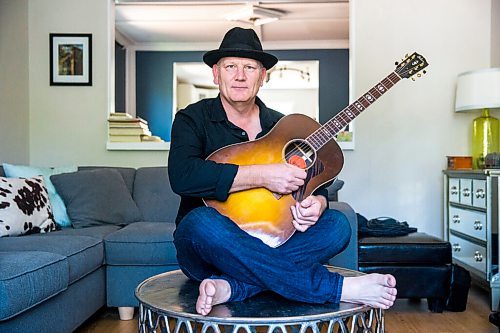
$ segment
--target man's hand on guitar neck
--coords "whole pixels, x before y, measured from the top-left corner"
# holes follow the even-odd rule
[[[306,171],[293,165],[284,163],[278,163],[274,164],[250,165],[243,166],[239,166],[238,171],[232,185],[230,192],[234,192],[259,187],[264,187],[276,194],[289,194],[296,190],[303,185],[307,175]]]
[[[326,198],[320,195],[316,196],[312,195],[299,202],[298,202],[293,206],[290,207],[292,212],[293,219],[292,223],[297,231],[304,232],[312,226],[317,222],[319,218],[327,207],[327,203]]]

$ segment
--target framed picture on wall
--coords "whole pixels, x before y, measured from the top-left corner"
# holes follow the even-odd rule
[[[69,34],[49,33],[50,45],[50,85],[83,86],[92,86],[92,34]]]

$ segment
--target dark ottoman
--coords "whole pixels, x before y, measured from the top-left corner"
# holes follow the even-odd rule
[[[452,255],[450,243],[424,233],[412,233],[406,236],[392,237],[365,237],[359,239],[359,271],[367,273],[379,273],[392,274],[397,280],[398,298],[427,298],[429,310],[433,312],[443,312],[450,289]]]

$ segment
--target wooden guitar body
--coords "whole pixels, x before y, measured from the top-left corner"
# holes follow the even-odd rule
[[[331,140],[315,153],[316,158],[314,163],[308,167],[308,176],[303,187],[296,192],[280,197],[264,188],[258,188],[232,193],[225,202],[214,200],[204,200],[207,205],[214,208],[223,215],[228,217],[249,234],[258,238],[271,247],[278,247],[292,236],[295,230],[292,224],[291,206],[307,197],[320,186],[335,178],[341,170],[343,165],[343,154],[335,140]],[[320,127],[319,123],[306,116],[298,114],[283,117],[267,135],[254,141],[227,146],[216,151],[206,159],[220,163],[227,163],[241,165],[267,164],[274,163],[286,163],[285,151],[291,142],[301,142]]]

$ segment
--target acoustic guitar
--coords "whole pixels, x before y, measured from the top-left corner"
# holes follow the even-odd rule
[[[239,165],[247,165],[281,163],[290,163],[307,170],[307,176],[304,185],[291,194],[281,196],[264,188],[257,188],[231,193],[225,202],[210,199],[204,200],[206,205],[214,208],[220,213],[228,217],[249,234],[258,238],[271,247],[277,247],[287,241],[295,231],[290,207],[313,193],[319,187],[334,179],[342,169],[344,158],[341,150],[334,138],[341,131],[356,117],[403,78],[411,78],[420,77],[424,68],[428,66],[427,60],[419,54],[414,53],[396,64],[396,69],[362,96],[341,111],[323,125],[304,115],[294,114],[283,117],[267,135],[253,141],[226,146],[212,153],[207,159],[219,163],[227,163]]]

